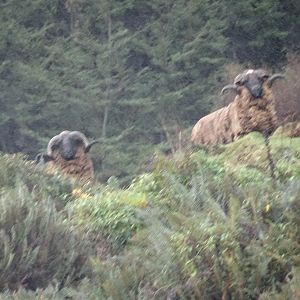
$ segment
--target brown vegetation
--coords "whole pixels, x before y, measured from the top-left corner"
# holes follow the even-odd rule
[[[284,69],[286,80],[284,84],[280,83],[274,87],[274,92],[276,103],[276,109],[280,123],[281,124],[288,122],[300,121],[300,84],[299,80],[300,76],[300,55],[290,55],[288,59],[288,63]]]

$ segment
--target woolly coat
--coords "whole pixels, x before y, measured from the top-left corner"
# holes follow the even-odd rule
[[[66,175],[70,175],[75,178],[79,179],[81,181],[88,181],[94,179],[94,170],[92,161],[84,151],[83,147],[78,147],[76,154],[76,158],[71,160],[66,160],[62,158],[58,151],[54,150],[52,154],[53,160],[47,163],[47,168],[48,172],[53,174],[58,170],[62,172],[62,173]]]
[[[229,143],[239,138],[240,137],[253,131],[258,131],[264,134],[269,134],[273,132],[278,125],[278,120],[275,109],[275,101],[271,89],[264,82],[262,97],[255,100],[247,88],[243,87],[232,103],[227,106],[216,111],[200,119],[193,128],[191,138],[192,143],[196,145],[209,145]]]

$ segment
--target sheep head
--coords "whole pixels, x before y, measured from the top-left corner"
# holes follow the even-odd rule
[[[93,164],[91,160],[87,155],[91,148],[95,143],[99,142],[99,140],[95,140],[91,142],[88,141],[84,134],[78,131],[64,131],[55,136],[49,141],[46,154],[38,154],[36,157],[36,162],[41,165],[47,164],[47,170],[50,174],[54,172],[58,169],[64,174],[70,175],[77,178],[81,180],[91,180],[94,176]]]
[[[271,76],[263,69],[256,69],[258,70],[249,69],[238,75],[236,77],[233,85],[227,85],[222,89],[221,94],[228,90],[234,90],[238,94],[245,92],[245,89],[250,93],[253,99],[257,99],[262,97],[264,88],[271,88],[276,79],[284,79],[284,75],[280,74],[275,74]]]
[[[73,160],[76,158],[79,151],[86,153],[90,150],[92,145],[98,141],[94,141],[89,143],[85,135],[78,131],[64,131],[55,136],[49,141],[47,149],[47,155],[53,158],[59,155],[66,161]]]
[[[44,164],[50,161],[52,161],[59,157],[66,161],[70,161],[75,159],[82,153],[88,153],[93,145],[100,141],[95,140],[90,143],[84,134],[78,131],[64,131],[55,136],[49,141],[47,149],[47,154],[43,154],[41,153],[36,156],[36,162],[39,163]]]

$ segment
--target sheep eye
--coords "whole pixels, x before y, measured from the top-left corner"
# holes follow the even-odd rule
[[[51,148],[52,151],[57,150],[59,147],[59,145],[55,144],[56,145],[52,145]]]
[[[268,79],[269,77],[269,75],[265,75],[263,76],[262,77],[262,78],[264,81]]]
[[[74,141],[76,145],[78,145],[82,144],[82,140],[80,139],[75,139]]]
[[[246,82],[244,80],[240,80],[236,82],[237,83],[235,84],[240,86],[244,84]]]

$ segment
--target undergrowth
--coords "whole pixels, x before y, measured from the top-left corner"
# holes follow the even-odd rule
[[[189,153],[180,153],[171,157],[156,156],[152,171],[135,179],[127,189],[120,189],[113,179],[108,186],[95,185],[80,187],[69,181],[61,181],[45,175],[21,157],[0,156],[1,171],[0,175],[2,210],[1,228],[5,228],[6,236],[1,230],[0,242],[4,245],[1,260],[1,273],[7,281],[14,276],[11,267],[6,267],[12,259],[18,261],[19,271],[18,284],[2,284],[2,299],[209,299],[299,299],[300,257],[300,207],[299,140],[274,137],[270,139],[271,149],[276,168],[276,183],[272,182],[263,139],[259,134],[253,133],[229,145],[217,147],[211,150],[199,149]],[[85,244],[84,257],[79,267],[70,267],[75,258],[70,248],[81,254],[81,242]],[[33,239],[27,239],[30,231],[38,232]],[[64,261],[60,261],[60,248],[65,250]],[[25,285],[28,277],[35,286]],[[83,237],[79,243],[76,236]],[[20,250],[13,250],[11,245]]]

